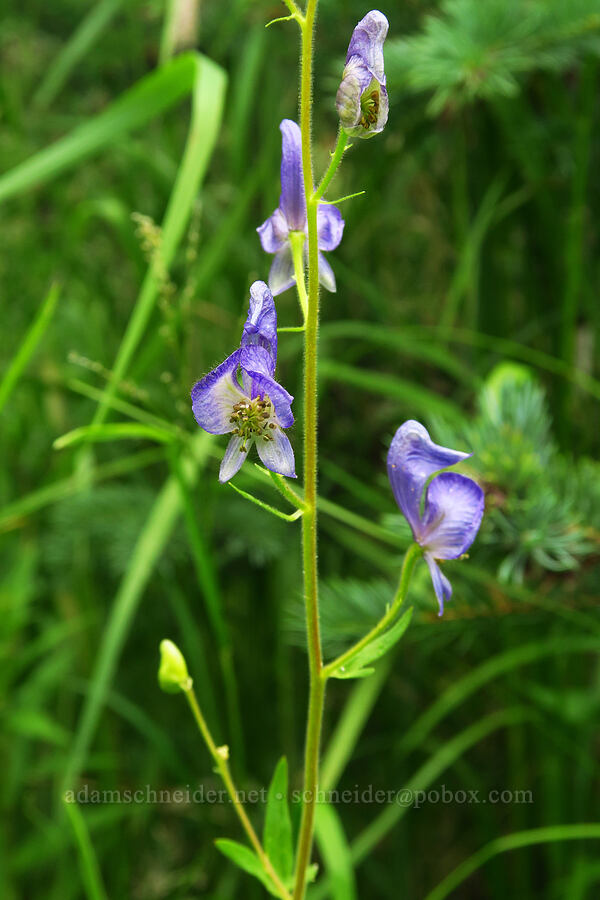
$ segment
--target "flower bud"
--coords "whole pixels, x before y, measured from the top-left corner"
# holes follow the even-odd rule
[[[168,639],[163,639],[160,644],[160,664],[158,674],[158,679],[161,689],[168,693],[177,693],[181,690],[185,691],[190,689],[192,685],[192,680],[188,673],[186,662],[182,654],[176,645]]]
[[[387,121],[389,108],[384,69],[383,44],[389,28],[387,19],[380,11],[372,10],[360,21],[354,30],[347,53],[346,64],[336,98],[336,105],[342,126],[348,135],[368,138],[382,131]]]

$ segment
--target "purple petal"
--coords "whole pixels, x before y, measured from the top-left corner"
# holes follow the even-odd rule
[[[320,251],[318,255],[319,263],[319,281],[324,288],[331,292],[336,292],[336,279],[332,268],[323,254]]]
[[[292,447],[288,438],[280,428],[275,428],[270,433],[271,440],[266,440],[263,438],[257,438],[256,444],[258,453],[265,466],[272,471],[288,477],[296,477],[294,455]]]
[[[429,477],[439,470],[455,464],[472,455],[439,446],[433,443],[426,429],[419,423],[413,420],[407,420],[397,431],[391,443],[387,461],[388,474],[395,498],[411,527],[416,540],[420,543],[423,529],[420,513],[420,503],[424,485]]]
[[[389,103],[387,90],[385,86],[381,86],[380,90],[378,115],[377,122],[372,127],[368,133],[373,134],[380,133],[384,128],[388,120],[389,108]]]
[[[195,384],[191,391],[192,407],[197,423],[206,431],[213,434],[222,434],[230,432],[234,429],[234,425],[229,421],[232,414],[234,404],[245,397],[237,381],[237,371],[240,359],[240,350],[237,350],[219,366]]]
[[[484,509],[484,494],[480,486],[470,478],[456,473],[442,473],[434,478],[429,484],[427,489],[424,514],[422,525],[423,529],[421,541],[435,559],[455,559],[462,555],[472,544],[480,526]]]
[[[388,19],[379,10],[372,10],[358,23],[354,30],[349,46],[346,60],[347,64],[352,57],[358,56],[380,83],[385,84],[383,46],[389,27]]]
[[[449,581],[440,568],[430,553],[425,553],[424,557],[429,568],[434,588],[439,604],[439,616],[443,614],[445,601],[449,600],[452,595],[452,587]]]
[[[293,398],[272,376],[273,372],[271,356],[261,347],[254,346],[241,349],[240,364],[251,380],[251,398],[261,397],[263,400],[266,394],[273,404],[278,424],[286,428],[293,424],[294,418],[290,408]]]
[[[288,225],[282,210],[278,208],[273,213],[257,230],[260,238],[261,244],[266,253],[274,253],[283,247],[288,238]]]
[[[281,185],[280,208],[286,219],[289,230],[304,231],[306,224],[306,209],[302,162],[301,135],[299,126],[291,120],[285,119],[280,124],[282,138]]]
[[[362,115],[361,98],[363,93],[367,91],[373,81],[373,76],[365,64],[357,57],[353,57],[345,66],[341,82],[336,95],[336,106],[341,124],[349,134],[362,134],[365,130],[359,125]]]
[[[272,293],[263,281],[255,281],[250,289],[249,313],[243,331],[241,342],[241,347],[257,345],[264,348],[271,355],[274,372],[277,356],[277,316]]]
[[[320,203],[318,209],[318,246],[320,250],[330,251],[335,249],[340,244],[344,229],[344,221],[339,210],[333,205],[325,203]]]
[[[283,248],[276,253],[269,273],[269,288],[274,296],[278,295],[295,284],[294,268],[291,249],[288,243]]]
[[[219,474],[219,481],[223,483],[227,482],[236,474],[247,457],[253,438],[244,440],[241,436],[233,436],[230,440],[221,464]],[[245,449],[241,450],[244,445]]]

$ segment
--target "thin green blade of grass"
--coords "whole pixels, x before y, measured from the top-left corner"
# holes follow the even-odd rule
[[[524,644],[493,657],[470,671],[465,677],[454,682],[413,724],[399,742],[404,754],[419,746],[441,720],[480,688],[500,675],[548,656],[584,652],[597,652],[599,648],[598,637],[579,637],[571,638],[562,635],[561,638]]]
[[[484,717],[443,744],[417,771],[405,784],[404,789],[413,796],[416,791],[424,790],[443,772],[456,762],[472,747],[499,729],[514,726],[529,720],[531,716],[528,710],[522,707],[512,707],[508,709],[501,710]],[[409,801],[406,805],[388,805],[359,835],[351,844],[352,859],[355,868],[366,858],[408,811],[412,805]],[[310,900],[324,900],[329,894],[329,881],[325,879],[310,892]]]
[[[147,75],[117,99],[104,111],[92,119],[80,125],[67,135],[0,176],[0,201],[40,186],[67,169],[82,162],[103,148],[111,145],[130,132],[144,125],[174,105],[196,88],[199,76],[199,69],[207,68],[207,73],[215,88],[218,114],[219,83],[224,81],[224,74],[215,64],[195,53],[189,53],[175,59],[167,65]]]
[[[29,328],[0,383],[0,411],[2,410],[19,380],[52,319],[60,294],[60,290],[57,284],[52,284],[34,320]]]
[[[110,378],[93,420],[93,425],[101,424],[108,414],[110,403],[143,335],[159,292],[161,273],[169,268],[189,220],[200,184],[206,172],[220,129],[223,113],[226,84],[226,76],[222,69],[207,58],[196,53],[177,58],[158,72],[166,71],[179,64],[182,59],[191,61],[192,87],[192,114],[184,152],[162,225],[160,256],[149,267],[115,359]]]
[[[85,700],[70,753],[67,760],[62,781],[61,796],[65,791],[73,788],[85,762],[86,756],[95,732],[117,664],[135,614],[153,570],[173,529],[181,510],[181,494],[177,479],[172,475],[167,480],[157,498],[133,550],[130,563],[116,594],[103,634],[90,683],[90,690]],[[182,461],[182,466],[188,481],[193,482],[208,458],[209,436],[201,431],[195,438],[192,444],[193,453]]]
[[[239,693],[233,660],[233,645],[211,550],[198,523],[198,519],[190,484],[186,478],[179,460],[175,453],[170,453],[171,468],[179,486],[188,541],[192,552],[198,585],[203,596],[209,621],[217,643],[219,660],[225,691],[225,699],[232,746],[241,767],[245,765],[245,752]]]
[[[40,110],[47,108],[60,92],[72,71],[106,30],[111,21],[123,5],[123,0],[101,0],[94,4],[89,12],[83,19],[54,59],[47,71],[33,98],[33,105]]]
[[[88,900],[108,900],[108,896],[105,891],[101,876],[100,869],[84,818],[76,802],[64,802],[64,807],[67,813],[67,817],[71,825],[75,839],[75,843],[78,851],[80,867],[84,889]]]
[[[118,477],[162,461],[164,457],[164,449],[148,449],[95,467],[90,471],[89,480],[83,480],[78,473],[59,480],[30,493],[7,505],[0,512],[0,533],[14,529],[24,525],[28,517],[49,506],[76,494],[91,484]]]
[[[171,431],[139,423],[127,422],[98,425],[82,426],[62,435],[53,442],[54,450],[60,450],[84,443],[107,442],[117,440],[151,440],[163,444],[169,444],[178,439]]]
[[[567,841],[600,839],[600,823],[580,823],[574,824],[555,825],[544,828],[533,829],[503,836],[492,841],[487,844],[457,867],[435,888],[426,895],[425,900],[443,900],[447,897],[476,871],[495,856],[510,851],[536,845]]]
[[[324,862],[328,878],[330,897],[334,900],[356,900],[358,896],[350,848],[339,816],[332,805],[324,803],[319,803],[316,810],[315,825],[315,837]]]
[[[417,411],[426,409],[432,414],[436,413],[452,421],[461,421],[463,417],[461,410],[453,401],[425,388],[393,375],[360,368],[328,359],[322,359],[319,364],[319,374],[324,381],[329,380],[336,381],[371,393],[401,401],[409,409]]]

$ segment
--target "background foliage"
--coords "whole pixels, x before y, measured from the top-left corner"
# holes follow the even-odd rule
[[[3,898],[103,896],[140,898],[259,897],[261,890],[218,856],[211,841],[239,833],[230,806],[212,804],[88,804],[63,812],[60,790],[213,787],[218,785],[182,703],[159,694],[155,677],[159,639],[169,635],[185,650],[204,710],[219,741],[230,743],[236,780],[247,788],[266,786],[282,751],[289,759],[291,787],[299,787],[306,670],[298,612],[298,526],[267,516],[215,481],[221,442],[194,433],[188,387],[228,352],[242,322],[249,284],[268,272],[255,230],[278,203],[279,123],[296,105],[296,38],[290,25],[263,26],[281,11],[270,3],[207,4],[179,30],[205,57],[172,57],[180,13],[196,4],[101,0],[92,4],[7,1],[0,35],[2,369],[0,502],[1,791],[0,864]],[[357,687],[337,683],[329,690],[324,787],[396,790],[407,786],[454,790],[531,790],[532,804],[427,804],[418,810],[364,803],[331,807],[320,816],[317,853],[324,876],[313,897],[423,898],[458,864],[496,837],[557,825],[547,843],[489,860],[458,889],[463,898],[595,897],[600,876],[595,841],[561,842],[568,826],[597,818],[598,611],[600,516],[598,336],[598,73],[600,5],[596,0],[448,0],[439,4],[416,1],[391,10],[386,57],[392,111],[385,134],[349,152],[331,198],[364,189],[367,194],[343,205],[347,231],[333,261],[339,292],[324,296],[321,347],[321,574],[326,650],[333,654],[375,620],[389,599],[409,536],[386,483],[385,452],[396,425],[409,416],[425,421],[438,442],[475,451],[466,468],[486,486],[487,515],[468,564],[448,564],[456,596],[439,621],[425,571],[418,570],[413,592],[417,613],[392,662]],[[349,33],[366,9],[355,2],[320,1],[315,91],[317,156],[324,165],[337,128],[333,101]],[[280,344],[281,381],[299,396],[300,342],[290,334]],[[55,439],[98,418],[98,402],[114,428],[92,445]],[[257,472],[240,474],[239,485],[277,503]],[[291,291],[279,300],[280,325],[297,324],[296,302]],[[125,376],[117,392],[110,380],[114,366]],[[229,76],[222,107],[222,70]]]

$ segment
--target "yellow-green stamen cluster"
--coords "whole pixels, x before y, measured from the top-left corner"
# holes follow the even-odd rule
[[[246,442],[253,438],[261,438],[265,441],[274,440],[268,430],[274,430],[277,426],[274,420],[275,416],[273,404],[267,395],[263,399],[259,398],[242,400],[234,405],[230,422],[236,426],[233,430],[233,434],[242,438],[243,442],[240,448],[240,452],[247,452]]]
[[[379,96],[379,92],[377,89],[364,92],[361,98],[361,105],[362,115],[359,123],[366,131],[372,125],[377,122],[380,101]]]

